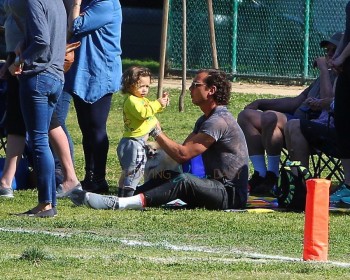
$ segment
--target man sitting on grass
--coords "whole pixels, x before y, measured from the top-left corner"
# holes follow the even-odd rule
[[[190,87],[192,103],[200,107],[204,114],[197,121],[192,132],[186,139],[182,145],[177,143],[166,136],[159,126],[150,133],[162,148],[175,160],[181,164],[201,154],[207,178],[200,178],[188,173],[175,174],[168,180],[158,180],[158,184],[149,184],[146,190],[131,197],[119,198],[115,196],[100,195],[83,191],[72,192],[71,199],[76,205],[85,205],[97,209],[141,209],[145,207],[157,207],[176,199],[180,199],[185,202],[189,208],[202,207],[215,210],[234,208],[245,208],[247,200],[248,162],[248,153],[244,135],[238,124],[226,107],[230,100],[231,84],[224,72],[217,70],[200,70],[196,75]],[[141,186],[141,190],[146,189]]]

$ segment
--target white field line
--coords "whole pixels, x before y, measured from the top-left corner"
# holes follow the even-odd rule
[[[112,242],[119,242],[125,245],[129,246],[158,247],[174,251],[200,252],[207,253],[223,254],[232,253],[239,257],[232,259],[228,258],[222,259],[215,258],[215,260],[224,262],[243,261],[257,261],[266,262],[270,261],[289,262],[303,262],[307,264],[312,264],[329,265],[346,268],[350,267],[350,263],[330,261],[320,262],[322,261],[304,261],[300,258],[294,258],[277,255],[271,255],[242,251],[237,249],[221,250],[198,246],[178,245],[174,245],[167,242],[151,243],[151,242],[114,238],[96,235],[96,233],[87,232],[69,233],[35,230],[29,230],[18,228],[11,229],[9,228],[0,228],[0,232],[7,232],[31,234],[41,234],[64,238],[70,238],[82,234],[94,234],[86,237],[97,240],[108,240]],[[202,258],[180,258],[183,259],[188,259],[199,260]],[[158,258],[164,261],[167,258]]]

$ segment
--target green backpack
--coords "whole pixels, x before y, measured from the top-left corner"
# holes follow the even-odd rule
[[[311,176],[307,168],[303,167],[299,161],[287,161],[285,165],[280,169],[280,175],[277,187],[273,190],[273,194],[277,197],[279,208],[283,208],[290,211],[304,211],[306,202],[306,180],[310,178]]]

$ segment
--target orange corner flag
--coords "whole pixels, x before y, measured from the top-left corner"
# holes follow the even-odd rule
[[[304,239],[304,243],[303,258],[305,261],[310,260],[327,261],[328,255],[328,236],[329,228],[328,230],[329,222],[329,190],[331,182],[325,179],[310,179],[306,181],[307,191],[305,214]]]

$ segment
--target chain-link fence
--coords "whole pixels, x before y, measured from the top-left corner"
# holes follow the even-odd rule
[[[345,26],[345,7],[348,0],[334,0],[330,1],[320,0],[215,0],[213,3],[215,31],[219,68],[237,77],[247,77],[259,79],[288,79],[304,81],[315,77],[318,73],[313,67],[313,60],[324,53],[319,45],[320,41],[331,36],[334,32],[343,30]],[[182,21],[183,1],[186,1],[187,19],[187,69],[191,71],[212,66],[212,53],[210,47],[210,41],[209,24],[206,0],[170,0],[170,8],[167,43],[167,64],[168,70],[181,70],[182,64]]]

